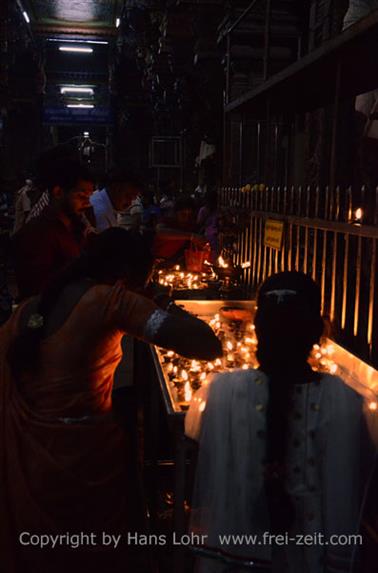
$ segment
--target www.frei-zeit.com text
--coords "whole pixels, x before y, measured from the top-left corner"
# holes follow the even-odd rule
[[[144,547],[151,546],[205,546],[209,544],[208,536],[191,533],[182,535],[175,534],[167,535],[162,534],[158,535],[151,534],[147,535],[134,532],[129,532],[125,534],[112,534],[104,532],[98,533],[67,533],[54,535],[48,534],[35,534],[26,531],[19,534],[19,542],[22,546],[42,549],[46,548],[53,549],[67,547],[74,549],[85,547],[105,546],[116,549],[121,544]],[[225,547],[240,546],[284,546],[294,544],[298,546],[362,546],[363,540],[361,535],[334,535],[327,537],[322,533],[318,533],[303,535],[291,535],[287,533],[280,535],[274,535],[269,532],[258,535],[219,535],[219,546]]]

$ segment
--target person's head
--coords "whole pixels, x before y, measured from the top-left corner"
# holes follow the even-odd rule
[[[116,211],[125,211],[131,204],[135,198],[143,192],[143,185],[140,179],[133,173],[124,169],[115,169],[109,174],[107,188],[108,193],[112,202],[113,206]]]
[[[51,204],[61,211],[70,216],[80,214],[90,207],[90,197],[94,190],[94,185],[93,178],[88,168],[80,164],[80,162],[69,159],[61,159],[53,163],[51,172],[48,183],[48,190],[50,197]]]
[[[255,324],[258,341],[258,349],[257,356],[262,369],[268,373],[295,371],[306,363],[313,345],[317,343],[322,335],[324,326],[321,314],[321,301],[320,290],[316,283],[307,275],[297,272],[284,272],[272,276],[265,281],[259,290],[257,302],[258,309],[256,313]]]
[[[112,284],[119,280],[124,281],[129,290],[137,290],[143,287],[149,278],[153,264],[153,258],[149,248],[141,236],[130,232],[120,227],[113,227],[99,234],[91,236],[86,249],[81,258],[84,271],[88,277],[100,283]]]
[[[258,307],[255,319],[255,324],[258,341],[257,355],[261,368],[269,377],[269,398],[266,410],[265,483],[272,532],[276,534],[290,530],[295,520],[295,508],[286,490],[287,460],[289,433],[289,420],[293,387],[297,383],[304,383],[313,380],[307,360],[312,347],[320,339],[323,329],[323,323],[321,315],[321,300],[319,288],[309,276],[298,272],[284,272],[272,276],[266,280],[260,288],[257,301]]]
[[[177,223],[179,227],[185,228],[191,225],[195,224],[195,212],[196,208],[194,200],[191,197],[185,196],[178,198],[175,204],[175,218]]]
[[[58,145],[48,149],[41,154],[36,161],[33,167],[34,183],[41,191],[45,191],[53,185],[55,177],[55,165],[63,161],[72,161],[76,162],[79,161],[79,154],[76,146],[68,145]]]
[[[96,284],[114,284],[119,281],[123,282],[128,290],[138,291],[143,288],[151,275],[153,264],[153,259],[150,251],[143,239],[121,228],[114,227],[90,238],[85,252],[61,273],[56,276],[48,287],[42,292],[36,311],[42,326],[36,329],[27,327],[17,335],[8,353],[8,360],[15,376],[19,376],[25,372],[35,371],[38,366],[40,345],[45,333],[44,327],[63,290],[69,285],[84,279],[91,279]]]

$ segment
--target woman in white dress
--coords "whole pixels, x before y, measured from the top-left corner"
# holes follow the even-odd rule
[[[191,520],[191,531],[207,535],[206,544],[232,554],[271,560],[273,573],[348,573],[355,549],[355,541],[341,537],[356,534],[358,527],[359,499],[360,436],[363,424],[361,397],[338,378],[313,371],[307,362],[312,346],[320,340],[323,330],[319,289],[312,279],[301,273],[287,272],[270,277],[260,289],[255,323],[258,345],[259,369],[221,374],[198,392],[186,418],[186,435],[199,441],[199,454]],[[209,573],[225,571],[224,566],[201,558],[198,571]],[[251,536],[237,539],[226,537],[235,534]]]

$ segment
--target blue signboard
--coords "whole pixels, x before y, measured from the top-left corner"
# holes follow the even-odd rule
[[[51,125],[65,125],[80,124],[111,125],[113,121],[111,109],[107,107],[96,107],[92,109],[80,108],[54,107],[46,107],[43,111],[43,123]]]

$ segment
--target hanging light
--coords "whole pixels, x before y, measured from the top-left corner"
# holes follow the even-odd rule
[[[95,106],[92,104],[67,104],[67,106],[65,107],[72,109],[93,109]]]
[[[93,53],[93,48],[76,46],[59,46],[59,51],[63,52],[78,53],[84,53],[88,54]]]
[[[86,87],[80,86],[68,86],[60,88],[61,94],[71,94],[69,93],[77,94],[81,94],[92,95],[94,94],[94,90],[95,89]]]

